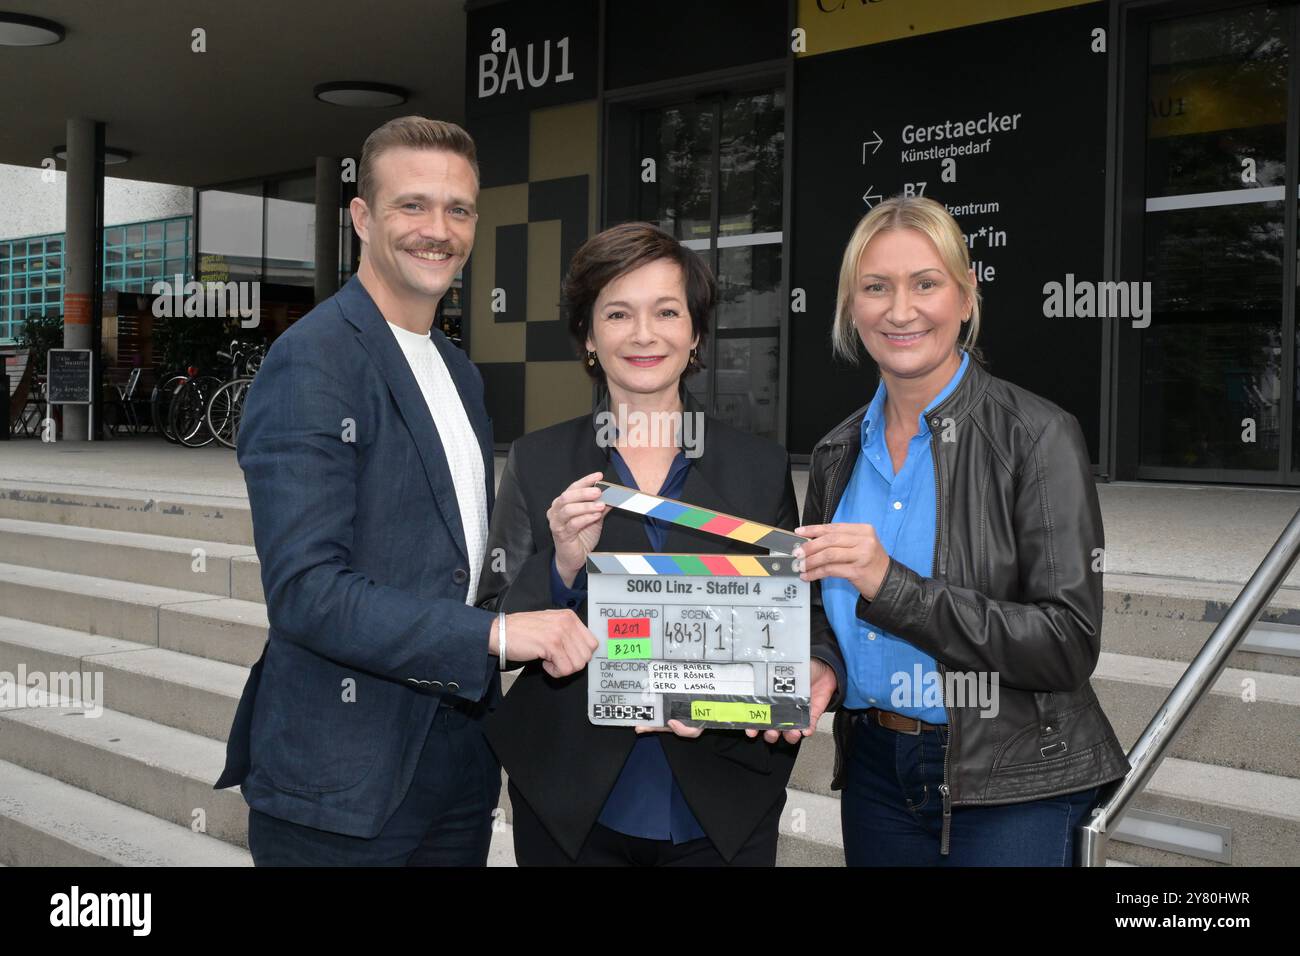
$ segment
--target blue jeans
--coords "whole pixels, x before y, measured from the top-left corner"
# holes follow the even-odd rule
[[[248,840],[256,866],[485,866],[492,834],[493,810],[497,805],[501,782],[500,765],[487,743],[480,722],[445,704],[436,712],[409,789],[397,809],[374,838],[364,838],[326,831],[279,819],[250,808]]]
[[[1098,788],[1041,800],[998,806],[956,807],[952,808],[949,855],[940,855],[943,766],[948,728],[911,735],[881,727],[871,719],[858,719],[852,731],[852,748],[841,798],[841,814],[846,863],[851,866],[1072,866],[1075,831],[1095,804]]]

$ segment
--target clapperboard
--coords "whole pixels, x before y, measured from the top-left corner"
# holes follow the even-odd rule
[[[663,726],[674,718],[689,726],[716,728],[804,729],[810,726],[810,634],[809,585],[800,579],[789,553],[806,539],[783,530],[606,482],[598,482],[603,504],[770,550],[769,556],[595,552],[588,556],[588,626],[600,642],[588,669],[589,718],[593,724],[616,726]]]

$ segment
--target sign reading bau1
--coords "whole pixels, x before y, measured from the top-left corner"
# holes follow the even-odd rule
[[[595,98],[595,54],[598,11],[594,0],[580,0],[565,5],[509,2],[469,12],[467,22],[467,114],[472,117],[530,109]]]
[[[478,57],[478,97],[483,98],[507,92],[513,89],[523,93],[525,77],[530,88],[539,88],[550,82],[561,83],[574,80],[574,74],[570,68],[570,37],[565,36],[555,41],[558,64],[555,74],[551,73],[551,42],[549,38],[541,41],[539,53],[537,43],[528,43],[524,48],[527,65],[526,75],[522,68],[519,48],[507,46],[506,31],[497,27],[493,32],[492,49]],[[539,61],[536,71],[534,67],[535,59]]]

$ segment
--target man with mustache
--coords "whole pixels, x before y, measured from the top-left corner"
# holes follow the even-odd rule
[[[479,372],[433,325],[437,306],[474,246],[479,181],[474,142],[457,125],[412,116],[392,120],[367,137],[358,169],[358,192],[350,211],[363,250],[358,273],[274,342],[248,394],[237,456],[246,478],[270,626],[267,646],[250,674],[229,737],[226,766],[216,788],[239,784],[249,807],[249,847],[257,865],[484,865],[501,770],[481,731],[483,719],[500,697],[499,667],[507,661],[542,660],[548,673],[562,677],[584,668],[597,641],[569,609],[501,615],[473,607],[493,498],[493,444]]]

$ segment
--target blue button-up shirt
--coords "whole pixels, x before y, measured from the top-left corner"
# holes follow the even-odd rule
[[[917,433],[911,438],[901,470],[895,475],[886,440],[884,415],[886,392],[883,378],[862,422],[861,451],[832,521],[872,525],[884,550],[894,559],[922,576],[932,575],[936,534],[937,508],[933,461],[926,415],[950,395],[967,370],[970,355],[964,354],[959,369],[919,417]],[[822,580],[823,605],[844,655],[848,681],[844,707],[850,709],[877,707],[938,725],[948,722],[942,703],[940,678],[935,660],[904,640],[862,621],[855,614],[859,593],[853,584],[839,577]]]
[[[645,839],[672,840],[676,845],[707,835],[689,808],[675,780],[656,733],[639,736],[598,818],[599,823],[618,832]],[[559,607],[577,607],[586,597],[586,569],[580,570],[572,588],[565,587],[553,560],[551,572],[552,601]],[[658,494],[662,497],[680,498],[684,489],[690,461],[679,451]],[[653,551],[663,551],[669,525],[658,519],[645,517],[646,532]],[[615,448],[610,457],[623,485],[637,488],[633,474]]]

